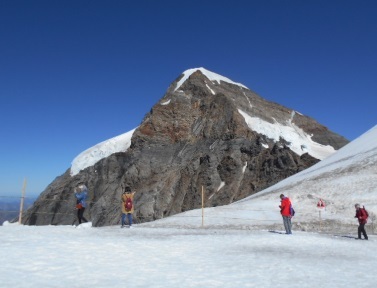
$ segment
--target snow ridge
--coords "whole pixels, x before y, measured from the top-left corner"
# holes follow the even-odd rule
[[[202,67],[201,68],[197,68],[189,69],[183,72],[184,76],[182,78],[177,84],[176,89],[175,87],[174,92],[181,87],[182,84],[195,72],[199,70],[204,75],[211,81],[216,81],[219,85],[221,80],[222,81],[239,86],[248,89],[247,87],[240,83],[235,82],[226,77],[220,75],[210,71]]]
[[[131,144],[131,139],[133,134],[136,129],[137,128],[125,133],[102,142],[84,151],[74,158],[72,162],[71,169],[71,176],[78,174],[82,170],[93,165],[102,159],[107,157],[114,153],[127,151]]]

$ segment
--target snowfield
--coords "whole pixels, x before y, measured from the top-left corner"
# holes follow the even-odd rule
[[[296,232],[292,235],[274,233],[263,230],[258,231],[248,230],[186,228],[151,228],[144,225],[136,225],[134,229],[121,229],[117,226],[98,228],[91,228],[89,224],[83,224],[77,228],[73,226],[23,226],[13,224],[0,227],[0,236],[2,243],[0,252],[1,266],[0,274],[2,287],[190,287],[355,287],[375,287],[376,280],[377,240],[373,235],[368,242],[344,237],[303,232]]]

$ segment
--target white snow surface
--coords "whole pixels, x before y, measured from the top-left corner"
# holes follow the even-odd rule
[[[1,265],[1,287],[15,287],[19,288],[34,287],[104,287],[154,287],[158,288],[193,287],[298,287],[375,287],[377,252],[377,237],[368,242],[326,235],[299,232],[289,236],[266,231],[230,230],[212,229],[152,228],[139,225],[133,229],[115,227],[93,228],[85,226],[80,229],[69,226],[29,226],[9,225],[0,227],[1,247],[0,253]]]
[[[290,143],[289,148],[297,154],[301,155],[305,153],[308,153],[315,158],[321,160],[333,154],[336,150],[332,146],[328,145],[323,145],[313,141],[311,138],[311,136],[306,133],[300,128],[290,121],[284,124],[276,122],[272,124],[257,117],[253,117],[248,114],[240,109],[238,109],[239,113],[244,117],[246,123],[250,129],[264,135],[273,140],[277,142],[281,137]]]
[[[136,129],[137,128],[125,133],[102,142],[84,151],[73,159],[70,171],[72,177],[77,174],[82,170],[88,167],[92,166],[100,160],[109,156],[114,153],[127,151],[131,144],[131,139],[133,134]]]
[[[210,71],[202,67],[200,68],[195,68],[189,69],[183,72],[184,76],[179,81],[174,91],[175,91],[180,88],[183,83],[195,72],[199,70],[204,75],[211,81],[216,82],[220,85],[220,81],[222,81],[239,86],[248,89],[247,87],[240,83],[235,82],[226,77],[220,75],[216,73]],[[206,86],[212,91],[214,90],[210,89],[208,85]]]
[[[27,226],[5,223],[0,228],[1,247],[0,252],[0,287],[116,287],[123,284],[129,287],[304,287],[375,287],[377,268],[377,237],[373,232],[377,211],[377,125],[369,131],[321,162],[258,193],[230,205],[189,211],[152,222],[134,225],[134,229],[115,226],[93,228],[89,222],[78,226]],[[281,192],[290,198],[297,213],[293,218],[293,235],[282,234],[283,227],[278,205]],[[365,205],[371,217],[366,227],[370,241],[357,241],[350,237],[357,235],[357,221],[354,217],[354,203]],[[323,199],[327,207],[320,212],[316,204],[319,199]],[[226,184],[221,189],[229,189]]]

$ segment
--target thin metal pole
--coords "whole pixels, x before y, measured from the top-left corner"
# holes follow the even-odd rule
[[[321,210],[319,210],[319,214],[320,226],[320,233],[321,231],[322,222],[321,219]]]
[[[20,204],[19,222],[19,224],[22,224],[22,217],[24,202],[26,186],[27,180],[26,182],[26,178],[25,178],[23,183],[22,194]]]

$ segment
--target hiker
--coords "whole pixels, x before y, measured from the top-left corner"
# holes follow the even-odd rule
[[[356,238],[362,240],[361,236],[361,232],[363,235],[365,240],[368,240],[368,237],[365,230],[365,225],[367,222],[368,215],[365,209],[366,208],[361,208],[359,204],[355,204],[356,213],[355,218],[357,218],[359,222],[358,231],[358,238]]]
[[[122,209],[121,228],[125,227],[125,220],[127,216],[128,220],[129,228],[133,228],[132,225],[133,218],[132,215],[134,211],[134,194],[137,192],[131,192],[131,191],[130,187],[126,187],[121,197],[122,202]]]
[[[281,205],[279,205],[281,216],[282,214],[284,226],[286,231],[286,234],[292,234],[291,227],[292,229],[291,219],[292,215],[291,214],[291,203],[290,199],[282,194],[280,196],[281,201]]]
[[[80,224],[83,222],[81,221],[88,222],[88,221],[83,215],[86,207],[87,191],[87,187],[84,185],[80,185],[75,190],[76,203],[77,215],[79,223]]]

